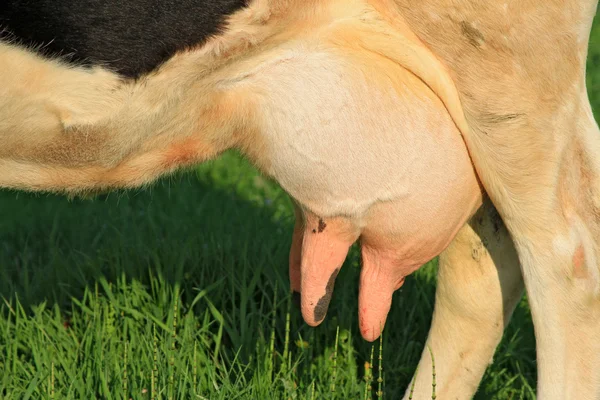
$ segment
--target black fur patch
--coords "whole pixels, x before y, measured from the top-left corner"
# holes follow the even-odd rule
[[[67,60],[84,65],[101,64],[127,77],[134,78],[153,70],[179,50],[200,44],[221,31],[226,17],[246,6],[247,0],[34,0],[0,0],[0,38],[37,48],[40,53],[49,56],[64,56]]]

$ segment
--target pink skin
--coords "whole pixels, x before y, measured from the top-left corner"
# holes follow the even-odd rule
[[[401,287],[407,275],[420,266],[402,264],[391,252],[382,252],[373,247],[362,245],[362,267],[359,286],[359,327],[363,338],[369,341],[373,341],[379,337],[391,308],[393,292]]]
[[[449,244],[459,230],[481,204],[481,193],[475,179],[466,191],[456,191],[454,195],[430,198],[420,195],[413,198],[374,204],[366,215],[352,219],[344,217],[321,218],[297,205],[295,210],[296,218],[290,255],[290,276],[292,290],[301,293],[301,307],[304,320],[311,326],[318,326],[325,317],[334,286],[336,276],[347,255],[350,246],[360,237],[362,256],[359,297],[359,322],[361,334],[368,341],[375,341],[380,335],[391,307],[393,293],[403,285],[405,277],[442,252]],[[443,217],[434,210],[443,210]]]
[[[349,248],[358,237],[358,230],[353,228],[353,224],[344,218],[338,218],[325,220],[307,212],[303,213],[301,209],[296,207],[296,224],[294,228],[290,257],[290,267],[289,272],[292,290],[301,294],[301,307],[303,318],[309,326],[318,326],[325,317],[334,287],[335,279],[347,255]],[[363,238],[362,245],[362,267],[360,281],[359,308],[359,317],[361,334],[366,340],[373,341],[379,336],[391,306],[393,292],[402,286],[405,276],[417,269],[419,265],[405,263],[395,250],[386,251],[371,245]],[[367,238],[374,235],[366,230]]]
[[[340,132],[349,138],[346,145],[325,135],[318,146],[302,142],[302,134],[280,151],[294,146],[304,150],[290,155],[303,160],[307,151],[315,162],[314,180],[305,175],[312,164],[291,159],[273,169],[281,168],[285,183],[284,187],[296,204],[296,223],[290,255],[290,276],[292,289],[300,293],[302,314],[307,324],[315,326],[323,321],[332,294],[335,279],[351,245],[360,238],[363,264],[360,277],[359,320],[361,335],[370,342],[379,337],[390,309],[393,294],[402,284],[405,278],[419,267],[441,253],[450,243],[460,229],[482,204],[482,192],[464,142],[449,116],[439,109],[440,104],[429,100],[427,90],[418,91],[419,85],[412,90],[403,91],[401,98],[411,105],[413,100],[425,107],[410,107],[410,116],[404,116],[404,122],[396,127],[381,126],[381,133],[373,130]],[[383,110],[371,110],[378,116]],[[399,112],[395,105],[389,112]],[[378,104],[386,108],[387,100]],[[321,140],[310,136],[304,140]]]
[[[333,218],[326,221],[309,212],[303,213],[296,208],[296,225],[294,229],[293,240],[290,256],[290,275],[292,290],[301,293],[301,308],[303,317],[306,323],[311,326],[318,326],[325,317],[332,294],[336,277],[346,257],[350,247],[358,237],[358,232],[346,218]]]

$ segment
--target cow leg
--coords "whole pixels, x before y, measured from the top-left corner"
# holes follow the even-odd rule
[[[473,396],[501,338],[502,334],[523,291],[523,285],[518,258],[511,239],[502,221],[490,201],[485,201],[483,205],[467,224],[459,232],[451,244],[440,256],[435,306],[432,323],[426,345],[419,363],[414,385],[413,399],[430,399],[432,392],[432,361],[429,348],[435,357],[437,395],[443,399],[469,399]],[[410,397],[411,383],[404,399]]]
[[[519,256],[535,329],[538,373],[538,395],[540,399],[600,399],[600,272],[598,263],[600,234],[600,133],[592,115],[586,93],[585,65],[590,28],[598,0],[553,2],[553,7],[541,7],[542,3],[528,2],[529,9],[521,8],[525,3],[516,0],[501,3],[491,2],[489,8],[475,7],[468,1],[403,1],[402,11],[418,34],[452,71],[470,128],[463,136],[480,180],[506,225]],[[458,28],[457,21],[465,21],[478,40],[466,40],[467,30]],[[453,15],[444,17],[435,11],[446,5],[453,7]]]
[[[580,99],[571,99],[549,119],[534,115],[530,117],[545,129],[508,129],[501,133],[490,130],[487,135],[477,134],[466,138],[470,152],[482,181],[511,234],[518,252],[535,328],[538,372],[538,395],[540,399],[600,399],[600,272],[598,266],[600,230],[600,165],[597,159],[600,149],[600,136],[586,97],[582,95]]]

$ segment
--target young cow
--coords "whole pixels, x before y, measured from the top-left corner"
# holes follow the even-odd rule
[[[323,321],[338,271],[352,242],[361,241],[363,262],[359,298],[360,329],[367,341],[377,339],[389,311],[392,294],[411,271],[441,253],[435,312],[427,343],[435,353],[439,398],[467,398],[473,395],[522,291],[526,285],[536,332],[539,370],[538,396],[543,399],[597,399],[600,395],[600,275],[597,262],[600,236],[599,164],[594,156],[600,149],[600,139],[585,90],[585,65],[589,34],[596,7],[596,0],[507,0],[501,3],[470,0],[191,0],[180,1],[4,0],[0,7],[0,187],[75,193],[146,184],[177,168],[201,162],[236,147],[265,173],[277,180],[295,201],[297,219],[290,259],[291,287],[301,293],[302,315],[311,326]],[[414,399],[429,398],[431,374],[418,374]],[[430,357],[425,352],[418,369],[430,370]]]

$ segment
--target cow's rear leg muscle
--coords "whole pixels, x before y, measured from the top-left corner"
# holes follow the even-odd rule
[[[418,367],[413,399],[429,399],[432,392],[432,362],[429,347],[435,356],[437,392],[440,399],[470,399],[474,394],[500,340],[504,329],[523,291],[523,282],[519,268],[519,260],[510,236],[491,202],[486,201],[469,223],[462,228],[451,244],[440,256],[435,308],[428,339]],[[410,387],[405,398],[409,397]]]
[[[590,28],[597,6],[597,0],[555,2],[553,8],[520,8],[521,2],[489,3],[489,9],[447,1],[456,7],[454,16],[441,18],[430,10],[438,9],[443,2],[403,1],[402,12],[413,30],[449,68],[456,83],[470,128],[463,136],[481,182],[509,230],[519,256],[535,329],[538,373],[538,398],[546,400],[559,399],[599,399],[600,394],[600,297],[598,288],[600,225],[599,215],[600,171],[597,158],[600,151],[600,133],[591,113],[586,91],[585,71]],[[455,21],[472,21],[487,45],[475,46],[466,39]]]
[[[600,189],[600,169],[596,158],[600,150],[600,134],[591,114],[585,94],[575,97],[569,92],[560,110],[556,108],[549,118],[541,114],[528,116],[541,127],[494,129],[485,134],[480,131],[466,139],[471,154],[480,177],[509,230],[518,252],[535,328],[538,372],[538,395],[540,399],[600,399],[600,324],[599,257],[600,225],[597,208]],[[513,153],[510,162],[501,155],[509,147]],[[581,80],[580,93],[585,93]]]

